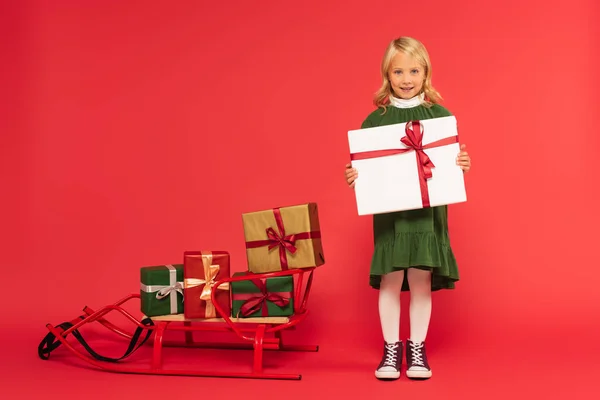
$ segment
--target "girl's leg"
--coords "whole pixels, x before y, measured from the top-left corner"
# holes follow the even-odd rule
[[[379,313],[382,331],[384,339],[387,343],[395,343],[399,341],[400,309],[400,293],[404,278],[404,271],[395,271],[382,276],[379,295]]]
[[[410,339],[414,342],[424,342],[426,338],[430,321],[432,308],[431,289],[431,272],[429,271],[411,268],[407,272],[407,276],[410,289],[410,306],[409,310],[410,316]]]
[[[385,343],[382,359],[375,373],[377,379],[397,379],[400,375],[400,368],[403,350],[402,345],[399,339],[400,313],[400,294],[404,276],[404,271],[396,271],[382,276],[379,294],[379,312],[382,331]]]
[[[431,370],[428,364],[425,349],[425,341],[427,334],[430,321],[432,307],[431,290],[431,271],[410,268],[407,272],[407,277],[410,288],[410,339],[407,340],[406,353],[408,366],[407,375],[410,378],[427,378],[431,377]]]

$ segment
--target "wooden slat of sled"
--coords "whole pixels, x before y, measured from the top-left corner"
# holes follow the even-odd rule
[[[166,315],[149,317],[154,321],[179,322],[210,322],[223,323],[225,322],[223,318],[215,318],[205,319],[201,318],[195,319],[185,318],[183,314],[176,314],[172,315]],[[252,318],[231,318],[231,321],[235,323],[244,323],[267,324],[284,324],[289,322],[289,317],[254,317]]]

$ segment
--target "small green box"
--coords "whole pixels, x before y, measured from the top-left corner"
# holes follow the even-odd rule
[[[142,267],[140,271],[141,285],[140,289],[141,305],[141,310],[147,317],[183,313],[183,287],[184,271],[183,264],[172,264],[170,265],[163,265]]]
[[[232,317],[237,318],[244,318],[274,316],[289,316],[293,314],[294,310],[294,281],[292,276],[284,276],[262,279],[258,283],[266,286],[266,292],[263,293],[259,287],[252,281],[241,281],[231,282],[232,308]],[[241,311],[245,303],[248,308],[256,308],[251,314],[243,315]],[[251,272],[238,272],[233,274],[233,277],[246,276],[250,276],[255,275]]]

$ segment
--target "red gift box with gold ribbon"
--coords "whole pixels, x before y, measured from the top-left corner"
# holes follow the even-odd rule
[[[212,292],[216,290],[215,300],[226,314],[229,315],[231,311],[230,302],[230,286],[228,282],[223,283],[218,287],[214,286],[216,282],[222,279],[230,277],[230,257],[228,252],[224,251],[186,251],[184,254],[184,314],[185,318],[218,318],[222,317],[217,311],[211,299]]]

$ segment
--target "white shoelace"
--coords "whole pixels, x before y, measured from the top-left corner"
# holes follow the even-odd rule
[[[395,368],[396,366],[397,352],[398,344],[386,344],[386,359],[384,363],[384,366],[391,366]]]
[[[412,361],[413,365],[421,366],[424,367],[424,363],[423,361],[421,349],[423,348],[423,344],[422,343],[418,344],[414,343],[410,343],[412,350]]]

